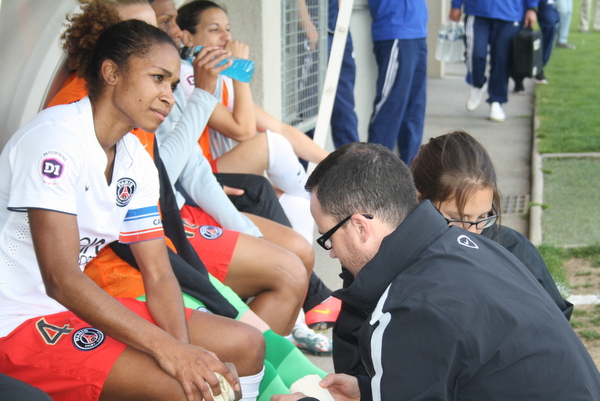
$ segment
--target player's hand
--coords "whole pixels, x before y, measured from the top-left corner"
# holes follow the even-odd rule
[[[524,23],[524,27],[534,28],[535,24],[537,23],[537,15],[536,11],[532,10],[528,10],[525,15]]]
[[[285,394],[273,395],[270,399],[270,401],[296,401],[301,399],[305,397],[308,397],[304,394],[299,392],[292,394]]]
[[[450,20],[455,22],[459,22],[461,17],[461,9],[459,8],[452,8],[450,12],[449,17]]]
[[[225,46],[225,50],[226,50],[230,51],[233,56],[242,59],[248,59],[249,57],[249,47],[245,44],[241,42],[234,40],[233,41],[229,41]]]
[[[188,401],[199,401],[203,400],[212,401],[211,388],[213,394],[218,395],[222,392],[215,372],[220,373],[231,385],[234,391],[241,391],[240,385],[234,373],[211,352],[197,346],[180,342],[176,342],[171,346],[167,346],[162,349],[161,356],[157,357],[156,359],[162,369],[167,373],[178,380],[182,386]]]
[[[336,401],[355,401],[360,400],[360,389],[358,384],[358,380],[356,377],[344,374],[329,374],[319,383],[321,387],[328,389],[330,393]]]
[[[244,190],[242,189],[234,188],[224,185],[223,186],[223,191],[224,191],[226,195],[241,196],[244,194]]]
[[[227,68],[231,66],[232,61],[230,60],[222,65],[217,66],[217,65],[231,56],[231,53],[218,47],[203,47],[193,62],[195,87],[202,89],[212,94],[215,91],[218,75]]]

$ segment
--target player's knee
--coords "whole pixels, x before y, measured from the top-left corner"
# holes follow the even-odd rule
[[[298,256],[292,254],[287,258],[286,269],[284,279],[281,283],[282,287],[284,287],[285,291],[289,291],[300,297],[304,297],[309,280],[306,269],[304,265]]]
[[[311,275],[310,274],[313,270],[314,265],[315,261],[315,256],[313,247],[302,237],[302,241],[299,246],[297,255],[298,255],[305,267],[307,274]]]
[[[268,154],[268,144],[267,133],[263,132],[261,133],[256,134],[255,144],[260,151],[266,153],[264,154]]]
[[[293,235],[290,235],[287,241],[286,246],[289,250],[299,257],[302,262],[303,263],[308,274],[310,274],[314,265],[315,257],[314,250],[311,244],[301,235],[295,231],[289,230],[293,232]]]
[[[241,338],[237,345],[238,349],[237,352],[241,360],[236,364],[236,368],[240,376],[248,376],[257,374],[261,372],[264,364],[265,350],[265,342],[263,334],[257,329],[248,325],[244,325],[244,327],[240,330],[238,338]]]

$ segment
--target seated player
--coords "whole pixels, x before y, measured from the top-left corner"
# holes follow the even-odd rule
[[[0,160],[7,174],[0,187],[3,267],[0,271],[1,280],[9,285],[1,286],[0,371],[40,388],[56,400],[77,399],[190,399],[201,396],[209,400],[221,391],[215,373],[221,373],[237,391],[241,387],[233,372],[220,360],[234,363],[240,376],[258,375],[262,369],[264,342],[259,332],[250,326],[214,315],[184,309],[180,290],[169,263],[158,212],[158,181],[155,167],[137,139],[127,133],[137,127],[152,132],[169,112],[174,102],[172,91],[177,83],[179,66],[177,49],[171,39],[161,31],[141,21],[126,21],[108,28],[99,39],[92,57],[86,59],[85,75],[90,96],[72,104],[44,110],[15,134],[4,148]],[[82,273],[82,264],[115,239],[129,244],[143,275],[148,302],[112,298]]]

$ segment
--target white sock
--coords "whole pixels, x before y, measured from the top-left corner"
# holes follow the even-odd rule
[[[240,401],[256,401],[259,394],[259,387],[261,382],[264,375],[264,365],[261,372],[255,375],[249,376],[240,377],[239,380],[241,388],[242,393],[242,397]]]
[[[296,196],[308,198],[309,194],[304,188],[307,178],[305,170],[298,160],[291,144],[285,137],[277,133],[267,130],[266,132],[267,138],[269,162],[268,161],[267,173],[270,179],[275,186],[285,193]]]
[[[291,195],[285,192],[279,199],[280,203],[294,230],[301,234],[311,245],[313,241],[313,235],[314,225],[312,216],[310,212],[310,200],[306,198]]]

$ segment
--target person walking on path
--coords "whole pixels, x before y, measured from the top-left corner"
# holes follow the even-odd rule
[[[418,151],[422,139],[425,115],[426,101],[427,49],[426,43],[428,14],[426,2],[422,0],[369,0],[369,6],[372,19],[372,31],[373,47],[378,67],[378,74],[374,107],[370,122],[368,140],[369,142],[381,144],[392,150],[397,143],[400,158],[407,164],[410,163]]]
[[[542,64],[544,68],[549,61],[554,45],[557,29],[557,25],[560,19],[559,14],[555,6],[555,0],[540,0],[537,13],[538,21],[542,35]],[[515,83],[514,92],[522,94],[525,93],[525,89],[523,85],[523,80],[513,76]],[[535,76],[533,81],[537,84],[548,84],[548,81],[542,69]]]
[[[449,19],[458,22],[461,17],[463,6],[466,17],[465,28],[467,46],[467,72],[466,81],[471,87],[466,106],[468,111],[474,111],[479,107],[486,91],[489,95],[490,112],[489,117],[491,121],[500,122],[505,121],[505,114],[501,106],[508,101],[508,82],[511,70],[512,56],[512,40],[522,27],[533,27],[537,21],[536,9],[540,0],[486,0],[482,1],[468,0],[452,0],[452,4]],[[488,80],[485,75],[489,45],[490,53],[490,75]]]

